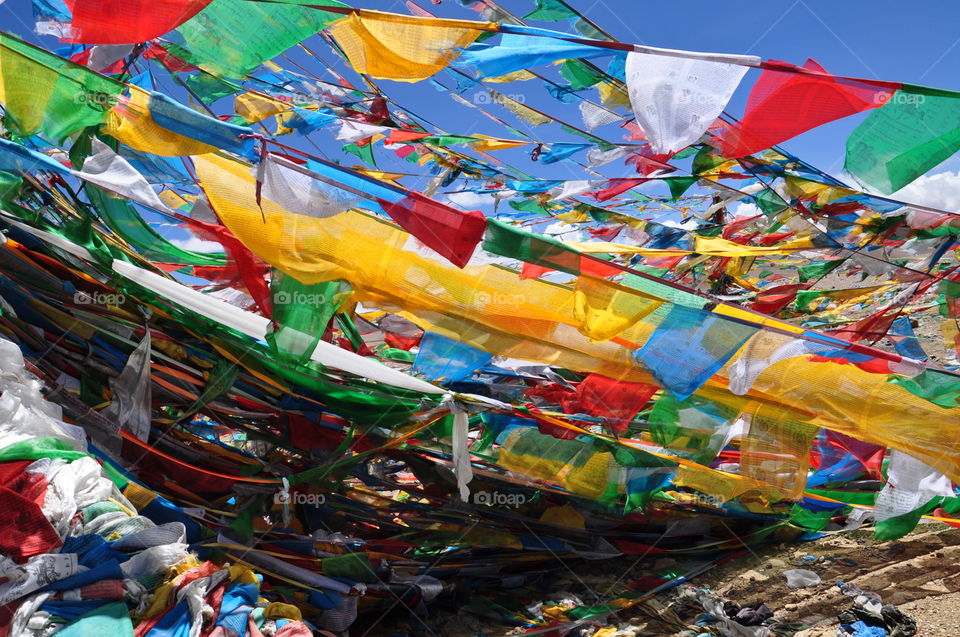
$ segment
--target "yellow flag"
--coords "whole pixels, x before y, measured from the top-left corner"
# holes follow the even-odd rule
[[[428,78],[447,66],[460,55],[460,49],[474,42],[485,30],[495,28],[492,23],[419,17],[364,10],[358,10],[328,26],[328,31],[335,39],[356,71],[377,78],[414,82]]]

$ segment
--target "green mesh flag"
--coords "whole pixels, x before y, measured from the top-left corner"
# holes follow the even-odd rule
[[[545,21],[559,21],[580,16],[561,0],[536,0],[536,9],[522,18],[527,19]]]
[[[790,515],[790,522],[796,526],[802,527],[810,531],[819,531],[825,528],[829,523],[832,516],[836,514],[834,510],[812,511],[807,509],[799,505],[793,505]]]
[[[373,144],[369,143],[359,147],[355,142],[342,147],[342,150],[357,157],[369,166],[377,167],[373,152]]]
[[[523,261],[532,264],[559,270],[571,274],[579,274],[580,257],[579,253],[558,241],[523,230],[491,218],[488,220],[482,245],[483,249],[494,254]]]
[[[650,296],[668,301],[675,304],[695,308],[703,308],[709,301],[705,298],[678,288],[673,287],[652,279],[639,276],[635,274],[625,274],[621,281],[622,285],[636,290]]]
[[[379,580],[372,569],[369,558],[366,553],[349,553],[319,560],[324,575],[331,577],[341,577],[365,583],[372,583]]]
[[[194,95],[207,104],[213,103],[219,99],[229,95],[233,95],[243,90],[242,86],[209,74],[201,72],[186,77],[184,83],[189,90],[193,92]],[[250,125],[245,120],[239,125]]]
[[[927,368],[924,372],[912,378],[898,375],[889,375],[886,381],[900,386],[908,391],[937,405],[948,409],[960,406],[960,378],[951,374]]]
[[[693,461],[706,464],[713,460],[723,447],[727,434],[737,415],[736,411],[696,396],[692,396],[680,402],[671,392],[664,392],[662,396],[656,401],[648,417],[649,429],[653,441],[670,450],[671,454]]]
[[[98,210],[100,216],[112,230],[145,257],[153,261],[190,265],[207,266],[226,266],[226,257],[221,253],[206,253],[187,250],[174,245],[151,227],[128,201],[111,196],[97,187],[87,184],[85,190],[90,201]]]
[[[715,153],[713,148],[705,146],[698,151],[693,160],[692,165],[691,172],[695,174],[699,174],[713,170],[725,162],[725,158]]]
[[[800,281],[804,282],[824,276],[836,268],[846,260],[844,259],[838,259],[836,260],[815,262],[808,265],[802,266],[797,269]]]
[[[434,135],[420,139],[418,142],[444,147],[452,145],[477,142],[482,138],[462,135],[447,134],[449,135]]]
[[[566,60],[561,66],[559,70],[560,74],[570,85],[573,90],[578,90],[587,88],[594,85],[603,79],[603,75],[599,72],[591,68],[586,64],[578,60]]]
[[[671,194],[671,200],[674,201],[683,195],[693,184],[697,182],[699,178],[695,176],[683,176],[679,177],[669,177],[665,179],[670,190]]]
[[[0,33],[0,100],[5,108],[4,125],[18,136],[27,137],[38,133],[59,142],[71,134],[90,126],[102,124],[124,85],[50,53],[32,46],[10,35]]]
[[[917,525],[922,516],[929,513],[942,504],[946,498],[938,495],[919,508],[907,513],[877,522],[874,531],[874,539],[879,542],[885,542],[898,539],[910,533]]]
[[[789,206],[775,191],[769,190],[765,190],[754,196],[755,203],[765,215],[772,215],[785,209]]]
[[[0,171],[0,204],[5,204],[9,205],[18,195],[22,184],[22,178],[13,173],[4,171]]]
[[[309,1],[288,0],[282,3],[266,2],[251,2],[247,0],[214,0],[207,7],[166,37],[172,41],[169,49],[172,54],[214,75],[230,78],[242,78],[258,66],[319,31],[342,15],[314,9],[305,5],[317,3]],[[324,0],[323,6],[347,7],[333,0]]]
[[[71,461],[90,455],[88,453],[75,450],[72,444],[66,440],[50,437],[36,437],[23,440],[7,446],[0,448],[0,462],[7,462],[23,460],[37,460],[43,458],[60,458]]]
[[[316,284],[307,285],[284,273],[274,269],[271,278],[272,315],[274,329],[266,338],[277,353],[304,362],[308,360],[337,310],[350,293],[349,286],[338,280]]]
[[[874,110],[853,132],[847,140],[845,169],[861,182],[887,194],[893,193],[944,161],[960,149],[960,98],[953,96],[926,94],[920,86],[898,90],[882,108]]]

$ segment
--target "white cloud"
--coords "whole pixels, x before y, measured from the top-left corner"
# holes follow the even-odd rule
[[[960,212],[960,171],[953,173],[948,171],[920,177],[910,184],[889,196],[892,198],[907,203],[918,204],[950,212]]]
[[[467,210],[474,210],[486,206],[493,206],[495,199],[489,194],[482,194],[468,191],[452,193],[447,195],[447,203],[456,207]]]
[[[586,233],[575,226],[561,221],[557,221],[548,225],[542,232],[543,235],[556,238],[559,240],[569,242],[581,242],[587,240]]]
[[[763,213],[755,204],[747,202],[748,203],[740,202],[733,212],[734,212],[735,217],[753,217]]]
[[[191,236],[185,239],[170,239],[170,243],[182,249],[198,252],[223,252],[223,247],[219,243],[211,241],[207,241],[195,236]]]

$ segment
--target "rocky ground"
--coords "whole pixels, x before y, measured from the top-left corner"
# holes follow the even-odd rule
[[[741,605],[762,601],[774,612],[774,617],[785,622],[798,622],[810,627],[796,633],[796,637],[834,637],[838,625],[837,614],[851,606],[851,599],[840,592],[837,583],[842,582],[854,583],[864,590],[878,593],[885,604],[893,604],[916,621],[918,637],[957,637],[960,633],[960,530],[937,523],[923,524],[912,534],[900,540],[875,544],[869,532],[848,532],[801,544],[767,547],[718,567],[693,581],[695,587],[708,589]],[[654,604],[610,623],[637,628],[636,637],[677,634],[674,616],[667,612],[667,623],[649,618],[650,611],[670,607],[676,592],[659,596]],[[816,572],[821,578],[821,584],[801,589],[789,589],[782,571],[801,567]],[[681,623],[693,620],[681,615]]]

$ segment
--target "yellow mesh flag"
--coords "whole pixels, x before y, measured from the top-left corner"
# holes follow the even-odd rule
[[[664,249],[652,249],[607,242],[594,241],[590,242],[569,242],[568,244],[579,252],[590,253],[601,253],[634,254],[647,257],[667,257],[694,253],[720,257],[745,257],[765,255],[783,255],[811,248],[813,244],[811,238],[802,238],[776,246],[747,246],[717,237],[708,237],[694,236],[695,245],[693,250]]]
[[[108,112],[106,121],[103,126],[103,132],[113,137],[122,143],[136,150],[164,156],[184,156],[205,154],[218,150],[209,145],[173,132],[155,123],[149,109],[150,94],[145,90],[129,84],[130,98],[119,98],[119,102]]]
[[[482,139],[471,144],[474,149],[482,152],[505,149],[526,145],[532,143],[526,141],[508,140],[491,137],[480,134],[475,134],[474,136]]]
[[[603,341],[618,335],[655,310],[663,302],[640,295],[635,291],[606,280],[585,275],[580,275],[577,280],[574,290],[574,315],[580,324],[580,332],[592,340]]]
[[[534,79],[537,77],[534,73],[524,69],[516,71],[504,75],[495,77],[484,78],[483,81],[490,83],[504,83],[516,81],[524,81]]]
[[[533,126],[538,126],[554,121],[549,117],[544,115],[526,106],[522,103],[497,91],[492,89],[488,89],[492,102],[499,104],[508,110],[523,121]]]
[[[618,467],[612,453],[596,451],[590,444],[577,440],[563,440],[542,434],[534,429],[518,428],[507,435],[500,448],[497,462],[508,470],[551,482],[579,495],[592,498],[600,498],[607,490],[611,471]]]
[[[216,154],[193,158],[202,186],[218,215],[240,240],[266,262],[308,284],[337,279],[348,280],[354,288],[356,300],[372,307],[397,312],[423,327],[492,353],[561,366],[580,372],[595,372],[611,378],[650,383],[652,378],[634,363],[632,353],[655,329],[654,315],[641,318],[609,341],[593,342],[581,332],[592,329],[575,315],[575,292],[571,287],[539,280],[522,280],[516,271],[497,266],[468,266],[460,270],[446,262],[421,254],[415,239],[392,224],[353,210],[324,220],[295,214],[264,198],[258,209],[250,166]],[[734,395],[727,389],[729,369],[736,355],[696,395],[751,413],[776,408],[776,417],[834,430],[865,441],[901,449],[956,480],[960,480],[960,424],[953,413],[886,381],[887,374],[872,374],[852,366],[811,360],[803,355],[773,363],[760,370],[747,396]],[[713,312],[756,323],[761,322],[795,334],[803,329],[732,306],[720,305]],[[585,302],[584,307],[603,307],[603,295]],[[777,335],[787,341],[796,336]],[[653,314],[663,315],[662,307]]]
[[[675,486],[693,489],[702,493],[713,495],[720,501],[725,502],[738,498],[752,510],[759,512],[768,510],[767,505],[783,499],[784,494],[774,486],[741,476],[729,474],[708,468],[681,464],[671,481]],[[751,501],[757,504],[756,510],[750,506]],[[753,497],[746,498],[748,494]]]
[[[623,347],[623,341],[632,344],[644,341],[653,326],[638,323],[624,330],[616,343],[593,343],[579,331],[582,323],[574,316],[574,293],[570,287],[533,279],[520,279],[516,271],[497,266],[468,266],[462,269],[419,254],[416,240],[392,224],[353,210],[324,220],[294,214],[264,197],[261,210],[256,204],[255,183],[248,166],[213,153],[193,160],[212,207],[235,235],[257,255],[284,272],[307,284],[337,279],[349,280],[355,291],[356,299],[369,306],[415,314],[419,325],[436,325],[436,330],[490,352],[599,372],[615,378],[629,377],[638,381],[650,380],[649,375],[631,364],[631,347]],[[600,307],[601,300],[590,304]]]
[[[626,106],[630,104],[628,95],[623,86],[608,81],[606,82],[601,82],[596,85],[602,104],[609,108],[615,108],[619,106]]]
[[[237,114],[251,123],[255,123],[263,120],[267,118],[284,112],[289,110],[293,107],[288,103],[283,102],[258,93],[251,92],[247,92],[236,96],[234,100],[234,109]]]
[[[771,417],[762,412],[753,414],[748,435],[744,439],[741,449],[740,467],[742,475],[775,486],[788,498],[797,499],[802,495],[805,489],[809,463],[809,453],[813,440],[820,429],[815,426],[779,417]]]
[[[496,28],[492,23],[407,16],[375,11],[358,10],[330,25],[327,30],[335,39],[356,71],[378,78],[415,82],[426,79],[446,67],[460,55],[460,49],[472,43],[487,29]]]

